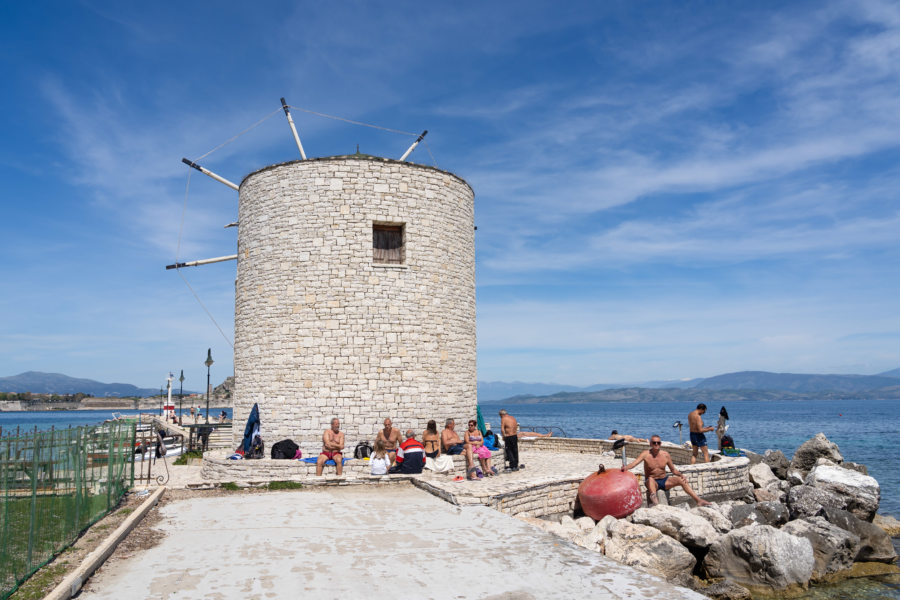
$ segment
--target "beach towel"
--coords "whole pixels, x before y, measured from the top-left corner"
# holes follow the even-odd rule
[[[427,457],[425,463],[425,468],[433,471],[437,473],[448,473],[454,471],[454,463],[452,457],[448,455],[442,455],[435,458]]]
[[[242,447],[245,455],[250,452],[252,443],[254,436],[259,435],[260,429],[260,422],[258,404],[255,403],[252,408],[246,424],[243,438]]]
[[[313,464],[317,464],[317,457],[310,457],[306,458],[299,458],[300,461]],[[327,459],[324,464],[329,465],[336,466],[335,460],[331,459]],[[342,465],[351,460],[354,460],[351,458],[342,458]]]

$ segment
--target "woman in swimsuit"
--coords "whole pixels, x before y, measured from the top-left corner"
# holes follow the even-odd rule
[[[481,434],[477,429],[477,424],[475,420],[468,421],[468,429],[465,435],[466,444],[471,446],[473,456],[478,458],[485,476],[492,476],[496,473],[491,465],[491,453],[488,449],[484,447],[483,438]]]
[[[440,437],[436,428],[436,422],[433,420],[429,420],[427,426],[427,427],[423,434],[422,439],[425,449],[426,457],[429,457],[433,459],[440,456]]]

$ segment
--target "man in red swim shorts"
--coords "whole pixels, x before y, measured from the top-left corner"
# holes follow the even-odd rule
[[[326,460],[333,459],[336,466],[336,475],[342,475],[342,462],[343,458],[342,453],[345,442],[344,433],[340,431],[340,420],[336,417],[331,420],[331,428],[325,431],[323,435],[323,449],[318,457],[316,465],[316,475],[321,477]]]

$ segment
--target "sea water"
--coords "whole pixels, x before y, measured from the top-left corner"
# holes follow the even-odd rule
[[[141,414],[160,414],[158,410],[106,410],[46,411],[22,411],[0,412],[0,436],[14,435],[17,429],[23,434],[32,431],[36,428],[40,431],[48,430],[52,427],[57,429],[82,426],[97,425],[117,416],[136,417]],[[216,422],[220,413],[224,410],[228,419],[232,418],[232,409],[228,407],[209,407],[209,422]],[[184,421],[186,425],[190,422],[189,409],[185,408],[184,413]],[[206,410],[204,406],[201,416],[201,420],[205,420]],[[176,407],[176,415],[180,414]]]
[[[845,460],[864,464],[881,485],[881,503],[879,512],[900,518],[900,471],[890,460],[900,441],[900,402],[893,400],[819,400],[735,401],[727,404],[729,433],[738,447],[761,453],[768,449],[778,449],[790,458],[798,446],[821,431],[838,446]],[[523,429],[552,426],[559,428],[569,437],[606,438],[614,428],[620,433],[645,438],[657,433],[665,440],[678,443],[688,439],[687,415],[697,406],[693,403],[663,401],[635,402],[508,404],[499,403],[481,404],[484,420],[499,429],[499,409],[504,408],[517,417]],[[116,414],[130,416],[149,411],[82,410],[78,411],[0,412],[0,424],[3,436],[14,430],[59,428],[100,423]],[[848,581],[834,586],[816,586],[803,598],[807,600],[884,599],[900,600],[900,580],[894,577]],[[716,425],[722,404],[710,404],[704,417],[706,425]],[[231,408],[210,407],[210,420],[224,409],[231,419]],[[681,434],[673,425],[677,420],[684,424]],[[711,445],[715,447],[715,434],[708,434]]]
[[[866,465],[870,475],[878,480],[882,494],[880,512],[900,518],[900,471],[890,458],[900,442],[900,402],[893,400],[827,400],[805,401],[782,400],[778,401],[739,401],[726,404],[728,432],[737,447],[763,453],[768,449],[781,450],[789,459],[801,444],[820,432],[837,445],[845,460]],[[503,407],[516,416],[523,430],[530,427],[555,426],[563,429],[568,437],[607,438],[612,430],[642,438],[657,434],[664,440],[677,443],[688,441],[688,413],[697,407],[695,403],[654,401],[650,402],[621,402],[514,404],[482,404],[481,409],[485,421],[499,426],[498,410]],[[706,425],[716,426],[722,404],[708,405],[704,420]],[[712,432],[706,435],[712,449],[717,445],[716,435]],[[683,422],[682,434],[672,425],[677,421]]]
[[[781,400],[777,401],[738,401],[727,404],[729,433],[737,446],[761,453],[768,449],[779,449],[790,459],[797,447],[820,431],[839,446],[843,459],[867,465],[869,472],[881,485],[880,513],[900,518],[900,470],[892,462],[893,451],[900,442],[900,403],[895,400],[822,400],[806,401]],[[498,410],[503,407],[516,417],[523,429],[551,426],[559,427],[570,437],[607,438],[614,428],[620,433],[646,438],[658,433],[664,440],[678,443],[688,440],[687,415],[696,407],[696,403],[654,401],[649,402],[546,403],[538,404],[484,404],[480,407],[485,421],[499,426]],[[798,600],[900,600],[900,576],[890,576],[846,581],[839,584],[814,586]],[[716,425],[722,404],[709,404],[704,419],[706,425]],[[711,432],[707,437],[712,448],[716,446],[716,436]],[[681,436],[673,425],[677,420],[684,424]]]

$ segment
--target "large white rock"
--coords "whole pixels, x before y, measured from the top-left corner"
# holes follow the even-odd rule
[[[693,548],[708,548],[720,535],[710,523],[705,518],[683,509],[670,506],[655,506],[648,508],[641,508],[632,513],[632,522],[653,527],[670,536],[684,545]]]
[[[791,535],[768,525],[753,524],[722,535],[710,548],[703,564],[710,577],[724,577],[748,588],[781,590],[798,586],[805,587],[811,578],[815,561],[812,546],[809,540]]]
[[[815,561],[813,571],[813,579],[821,579],[828,575],[851,567],[860,549],[860,538],[854,534],[830,523],[822,517],[811,517],[811,518],[792,521],[786,524],[781,530],[787,533],[808,539],[812,545]]]
[[[860,473],[856,471],[835,466],[819,465],[812,470],[807,478],[808,485],[833,492],[843,499],[845,505],[845,509],[861,519],[871,521],[877,511],[880,500],[880,486],[874,478]]]
[[[766,464],[762,462],[752,466],[749,470],[749,477],[755,488],[766,488],[771,484],[777,484],[779,480],[770,467]]]
[[[683,546],[675,540],[652,527],[621,520],[609,527],[609,537],[605,543],[605,556],[637,569],[669,579],[685,574],[689,576],[696,562],[695,557]]]
[[[593,551],[602,552],[605,546],[605,543],[608,536],[606,529],[602,527],[597,526],[576,536],[572,541],[578,545]]]
[[[730,519],[725,516],[722,512],[714,508],[705,506],[690,508],[691,513],[702,517],[708,521],[718,533],[726,533],[732,529],[733,525]]]
[[[592,518],[587,516],[584,516],[579,518],[574,521],[577,526],[583,531],[588,531],[592,530],[595,526],[595,522]]]

